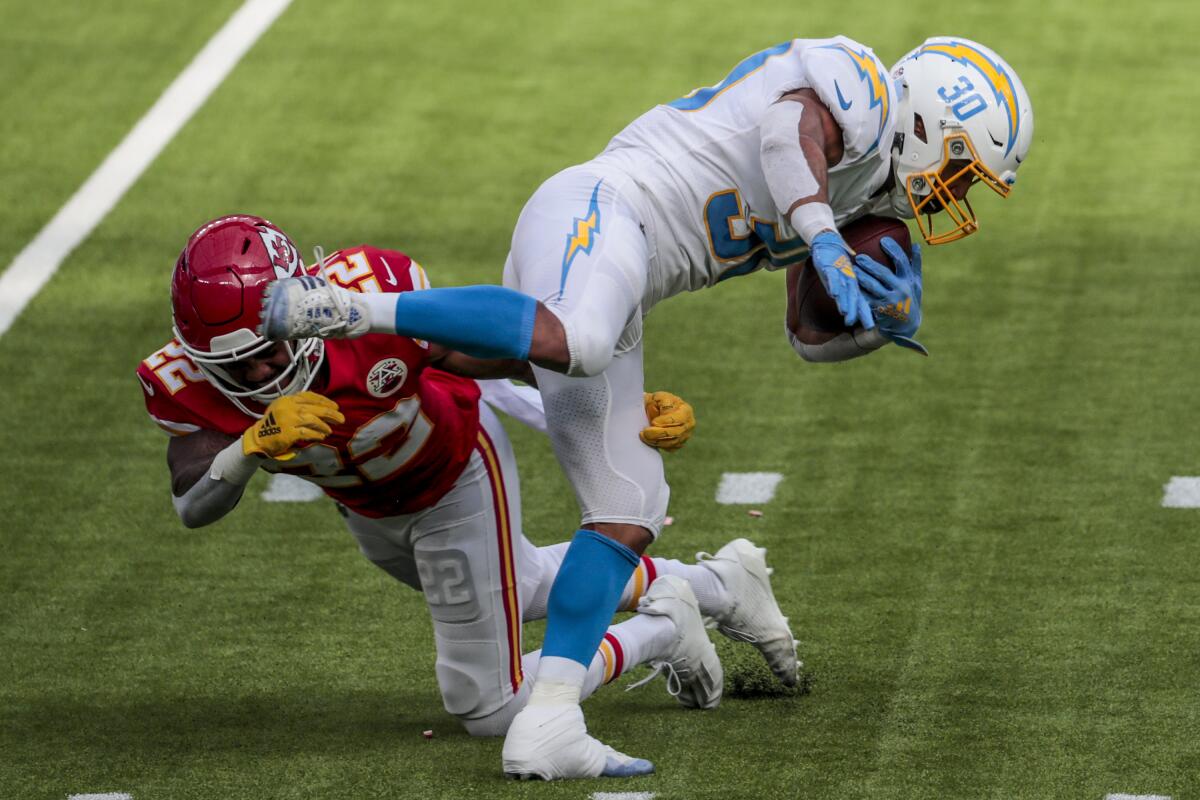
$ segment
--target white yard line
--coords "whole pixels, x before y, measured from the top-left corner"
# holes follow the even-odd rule
[[[723,474],[716,492],[716,501],[720,504],[759,504],[768,502],[773,498],[776,488],[783,478],[783,474],[772,472],[758,472],[736,473],[728,472]]]
[[[1164,485],[1164,493],[1161,505],[1168,508],[1200,508],[1200,477],[1183,477],[1177,476],[1171,478],[1169,482]]]
[[[106,159],[0,276],[0,336],[7,331],[24,308],[59,268],[64,259],[89,235],[252,46],[290,4],[292,0],[247,0],[211,39]]]
[[[596,792],[591,795],[591,800],[651,800],[656,796],[654,792]]]
[[[1143,795],[1119,794],[1110,794],[1106,795],[1105,800],[1171,800],[1171,797],[1159,795]]]
[[[118,792],[115,793],[73,794],[68,796],[68,800],[132,800],[132,795],[126,793]]]
[[[262,493],[261,498],[268,502],[312,502],[322,497],[324,493],[320,487],[295,475],[284,474],[280,473],[271,476],[267,489]]]

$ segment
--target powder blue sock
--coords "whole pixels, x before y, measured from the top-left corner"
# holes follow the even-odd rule
[[[640,560],[637,554],[625,545],[593,531],[579,530],[575,535],[562,562],[548,598],[548,618],[542,655],[570,659],[586,666],[590,663],[617,609],[623,589]]]
[[[406,292],[395,295],[395,332],[400,335],[436,342],[475,357],[526,360],[532,340],[537,303],[533,298],[500,286],[482,285]]]

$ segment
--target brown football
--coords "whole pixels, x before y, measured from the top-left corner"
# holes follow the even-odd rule
[[[834,301],[827,295],[810,258],[802,265],[790,267],[787,276],[788,296],[786,320],[789,329],[802,343],[820,345],[848,330]],[[906,223],[896,219],[873,216],[866,216],[844,226],[839,230],[849,246],[857,253],[865,254],[889,268],[894,269],[891,259],[882,249],[881,239],[891,237],[907,252],[912,246]]]

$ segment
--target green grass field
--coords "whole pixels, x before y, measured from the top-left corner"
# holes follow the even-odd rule
[[[1200,12],[1193,3],[768,3],[749,8],[719,2],[565,4],[295,2],[2,338],[0,352],[0,798],[46,798],[118,790],[147,799],[587,797],[594,791],[654,791],[658,798],[1102,798],[1109,792],[1200,798],[1200,512],[1161,508],[1162,486],[1172,475],[1200,475],[1195,275]],[[714,713],[683,713],[657,684],[632,693],[604,690],[586,706],[592,729],[625,751],[655,760],[660,774],[640,780],[534,785],[503,781],[497,740],[470,740],[442,708],[434,679],[432,634],[421,599],[363,561],[330,504],[265,504],[258,477],[237,512],[208,530],[183,530],[170,506],[163,435],[146,419],[133,368],[169,338],[168,275],[186,235],[203,219],[240,210],[278,221],[303,248],[371,243],[412,252],[440,285],[496,281],[522,203],[544,178],[599,151],[614,132],[649,106],[718,80],[743,56],[791,37],[845,33],[869,44],[889,63],[931,33],[960,33],[992,45],[1020,71],[1037,108],[1037,140],[1011,200],[980,199],[981,234],[927,253],[924,340],[934,354],[926,361],[894,348],[839,367],[801,363],[782,337],[783,276],[762,273],[664,304],[647,320],[647,381],[688,397],[701,420],[696,438],[668,463],[675,520],[655,552],[682,558],[745,534],[769,548],[780,600],[796,625],[813,687],[804,697],[730,698]],[[32,238],[236,8],[237,2],[0,3],[0,268]],[[530,538],[548,544],[574,530],[575,505],[545,440],[514,427]],[[761,520],[713,499],[722,472],[762,470],[787,475]],[[757,663],[726,647],[730,672],[752,682]]]

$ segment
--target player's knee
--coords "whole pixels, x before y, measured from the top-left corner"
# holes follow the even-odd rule
[[[524,704],[528,694],[527,681],[522,681],[520,690],[514,695],[509,692],[514,676],[508,671],[514,668],[506,659],[496,660],[500,655],[494,643],[483,640],[455,642],[439,639],[435,671],[445,710],[460,720],[466,730],[473,736],[495,736],[504,734],[511,719]]]
[[[497,737],[505,735],[514,717],[527,704],[531,681],[525,681],[522,685],[519,692],[497,710],[483,716],[470,718],[459,715],[459,720],[469,735],[477,737]]]
[[[570,356],[570,363],[567,374],[573,377],[589,377],[601,374],[609,365],[613,359],[616,340],[609,332],[587,323],[568,326],[568,349]]]

